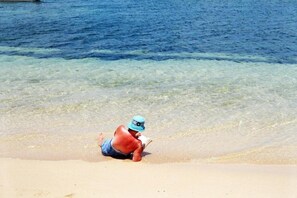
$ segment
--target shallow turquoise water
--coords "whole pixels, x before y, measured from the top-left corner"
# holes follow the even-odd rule
[[[129,60],[107,61],[92,58],[72,60],[57,58],[40,59],[26,56],[11,56],[1,55],[0,60],[1,64],[0,75],[0,100],[1,128],[0,139],[2,143],[0,155],[21,157],[59,159],[64,157],[96,160],[99,156],[95,138],[101,132],[110,138],[118,124],[126,125],[133,115],[140,114],[147,118],[146,135],[154,139],[147,151],[153,154],[146,157],[148,161],[197,159],[202,160],[212,160],[230,155],[237,154],[231,159],[237,162],[243,161],[265,163],[296,163],[297,97],[297,66],[292,64],[254,63],[189,59],[185,60],[147,61]]]

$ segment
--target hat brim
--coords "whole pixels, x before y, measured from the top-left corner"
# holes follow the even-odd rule
[[[140,132],[142,132],[146,129],[143,127],[134,125],[131,121],[128,125],[128,128],[135,131]]]

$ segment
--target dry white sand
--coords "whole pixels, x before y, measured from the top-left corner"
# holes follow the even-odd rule
[[[0,158],[0,198],[37,197],[76,197],[87,198],[94,197],[98,198],[127,197],[205,197],[265,197],[269,198],[278,197],[288,197],[297,198],[297,165],[241,165],[219,164],[201,164],[193,162],[181,163],[152,164],[143,162],[135,163],[128,160],[122,161],[113,159],[101,162],[69,161],[49,161],[27,160]]]

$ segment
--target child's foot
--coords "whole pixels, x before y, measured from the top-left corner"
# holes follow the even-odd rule
[[[103,143],[104,139],[104,137],[102,133],[100,133],[98,139],[98,146],[100,146],[101,147]]]

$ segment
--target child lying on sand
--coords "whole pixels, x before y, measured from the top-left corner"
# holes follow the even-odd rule
[[[142,157],[142,153],[145,147],[152,141],[141,134],[145,129],[144,125],[145,121],[143,117],[139,116],[134,116],[132,120],[128,126],[128,131],[122,124],[117,128],[112,139],[104,140],[102,132],[99,136],[99,143],[98,143],[101,148],[102,154],[105,156],[110,156],[114,158],[121,159],[131,159],[136,162],[141,161]]]

